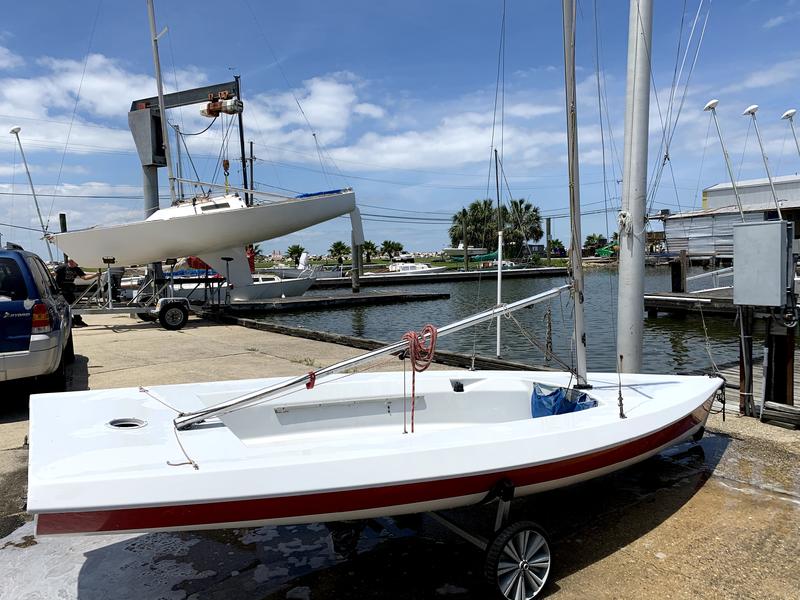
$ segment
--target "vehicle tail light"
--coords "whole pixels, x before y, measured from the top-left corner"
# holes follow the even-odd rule
[[[33,306],[32,317],[32,326],[31,333],[34,334],[47,333],[52,331],[52,320],[46,305],[41,303],[38,303]]]

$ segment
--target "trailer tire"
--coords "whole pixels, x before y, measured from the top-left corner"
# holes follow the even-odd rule
[[[178,330],[184,327],[188,320],[189,312],[185,305],[181,304],[165,304],[159,312],[158,317],[159,322],[164,329],[171,330]]]
[[[551,570],[551,554],[549,537],[542,527],[531,521],[519,521],[509,525],[500,531],[487,547],[485,566],[485,575],[487,583],[495,590],[498,598],[510,599],[521,598],[529,600],[539,595],[547,584]]]

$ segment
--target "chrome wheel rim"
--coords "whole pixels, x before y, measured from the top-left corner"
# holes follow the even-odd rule
[[[544,586],[549,575],[551,560],[550,549],[544,537],[535,530],[523,530],[514,535],[506,544],[498,562],[497,573],[497,578],[500,589],[504,596],[510,600],[528,600],[535,597]]]

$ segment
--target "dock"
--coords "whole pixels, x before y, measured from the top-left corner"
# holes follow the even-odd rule
[[[227,305],[207,305],[198,310],[200,315],[212,314],[223,312],[229,314],[255,314],[277,312],[295,311],[300,310],[305,311],[324,310],[334,308],[351,308],[357,306],[368,306],[449,299],[450,293],[388,293],[350,294],[278,298],[248,302],[238,302]]]
[[[433,273],[411,273],[376,275],[364,275],[359,278],[360,287],[430,283],[450,282],[457,281],[472,281],[481,279],[494,280],[497,276],[497,270],[475,270],[471,271],[448,271]],[[567,276],[568,270],[564,267],[540,267],[538,268],[510,269],[501,271],[503,279],[516,278],[547,277]],[[347,287],[352,286],[352,279],[347,277],[317,279],[311,289]]]
[[[644,305],[648,316],[654,317],[659,313],[682,314],[703,312],[702,314],[731,316],[736,314],[736,307],[733,303],[733,292],[731,287],[699,292],[660,292],[645,294],[644,299]]]

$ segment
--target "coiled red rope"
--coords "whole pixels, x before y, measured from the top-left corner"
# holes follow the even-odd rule
[[[408,342],[408,354],[412,368],[412,392],[411,425],[411,432],[414,433],[415,397],[415,377],[416,373],[425,371],[431,364],[434,356],[438,330],[432,324],[426,324],[420,332],[409,331],[404,334],[402,339]],[[428,339],[426,343],[426,335]]]

